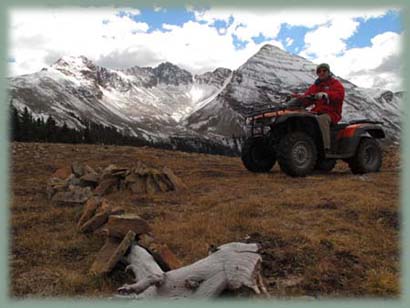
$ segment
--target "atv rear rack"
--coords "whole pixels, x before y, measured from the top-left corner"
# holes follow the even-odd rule
[[[376,121],[367,119],[355,119],[357,120],[353,120],[348,123],[346,123],[350,125],[355,124],[367,123],[372,124],[382,124],[384,123],[380,121]]]

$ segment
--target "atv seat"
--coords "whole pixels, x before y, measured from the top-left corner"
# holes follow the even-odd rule
[[[330,127],[331,131],[337,131],[345,128],[350,125],[358,124],[363,123],[378,124],[382,124],[382,122],[370,120],[368,119],[356,119],[347,123],[345,122],[341,122],[337,124],[331,124]]]

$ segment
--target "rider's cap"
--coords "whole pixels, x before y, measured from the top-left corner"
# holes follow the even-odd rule
[[[319,69],[325,69],[330,72],[330,68],[329,64],[325,63],[323,63],[319,64],[316,68],[316,73],[317,73]]]

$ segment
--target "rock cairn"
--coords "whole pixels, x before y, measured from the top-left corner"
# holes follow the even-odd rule
[[[49,179],[47,185],[48,198],[57,204],[83,205],[83,211],[77,223],[77,227],[80,232],[87,234],[96,234],[105,236],[105,243],[97,255],[91,267],[91,273],[99,275],[110,273],[127,252],[132,244],[137,243],[149,250],[165,271],[180,267],[181,263],[167,245],[160,242],[153,237],[152,230],[147,222],[136,214],[125,213],[123,208],[112,205],[104,196],[114,191],[125,190],[140,194],[151,194],[159,192],[166,192],[186,189],[185,184],[169,168],[165,167],[160,170],[148,167],[139,161],[136,167],[131,169],[118,167],[114,165],[110,165],[104,169],[95,170],[87,165],[74,162],[70,168],[60,168]]]
[[[58,203],[79,204],[84,204],[91,196],[103,196],[116,191],[127,190],[137,194],[152,194],[160,192],[178,191],[186,189],[186,186],[179,177],[176,176],[170,168],[164,167],[160,170],[145,165],[138,160],[136,167],[130,169],[116,166],[113,163],[104,169],[95,170],[87,165],[74,162],[70,168],[61,168],[56,171],[48,181],[47,186],[47,196],[54,202]]]

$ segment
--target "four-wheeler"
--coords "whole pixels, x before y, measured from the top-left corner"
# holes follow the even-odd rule
[[[348,163],[353,174],[360,174],[379,171],[382,163],[382,151],[377,139],[384,138],[385,134],[381,126],[381,122],[364,119],[352,121],[348,123],[341,123],[330,126],[331,134],[331,151],[324,151],[322,133],[317,119],[318,114],[307,111],[302,105],[302,98],[295,98],[286,104],[279,103],[275,106],[254,111],[245,115],[248,132],[248,136],[242,147],[241,158],[246,168],[253,172],[269,172],[277,160],[282,171],[291,176],[306,176],[316,170],[323,172],[330,172],[336,164],[336,160],[341,159]],[[314,99],[313,95],[303,99]]]

